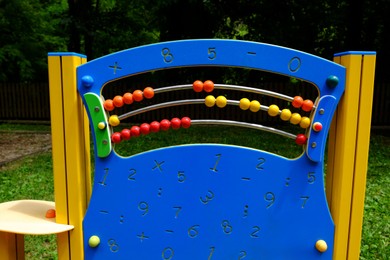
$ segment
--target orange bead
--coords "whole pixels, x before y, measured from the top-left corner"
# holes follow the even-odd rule
[[[124,94],[123,97],[123,102],[126,104],[132,104],[133,102],[133,95],[130,93],[128,92]]]
[[[152,87],[146,87],[143,92],[144,97],[148,99],[150,99],[154,97],[154,91]]]
[[[122,96],[117,95],[117,96],[114,97],[113,102],[114,106],[117,107],[122,107],[124,103],[123,100]]]
[[[214,83],[210,80],[208,80],[203,83],[203,88],[205,92],[212,92],[214,89]]]
[[[203,88],[203,82],[199,80],[197,80],[193,82],[193,90],[196,92],[202,92]]]
[[[110,111],[114,110],[115,107],[113,101],[114,100],[108,99],[104,101],[103,105],[106,111]]]
[[[314,105],[312,101],[307,99],[308,100],[304,100],[301,108],[303,108],[301,109],[307,112],[311,111]]]
[[[133,93],[133,100],[137,101],[138,102],[143,100],[143,94],[141,90],[135,90]]]
[[[55,209],[48,209],[45,215],[46,218],[54,218],[56,217],[56,213]]]
[[[303,98],[299,96],[295,96],[292,102],[292,106],[296,108],[300,108],[302,106],[303,102]]]

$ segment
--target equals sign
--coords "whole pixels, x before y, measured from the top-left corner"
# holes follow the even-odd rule
[[[256,52],[247,52],[248,55],[256,55]]]

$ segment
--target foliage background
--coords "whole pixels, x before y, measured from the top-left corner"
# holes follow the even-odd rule
[[[386,0],[323,0],[319,1],[299,0],[259,0],[255,1],[243,0],[28,0],[0,0],[0,82],[26,82],[47,81],[47,52],[68,51],[86,54],[89,60],[117,51],[145,44],[163,41],[196,38],[229,38],[258,41],[297,49],[330,59],[337,52],[352,50],[360,50],[377,51],[377,81],[388,81],[384,75],[390,64],[386,62],[390,57],[389,45],[390,41],[390,2]]]

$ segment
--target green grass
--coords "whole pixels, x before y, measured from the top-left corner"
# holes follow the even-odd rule
[[[374,134],[371,139],[369,163],[367,177],[367,187],[362,238],[361,254],[360,260],[389,259],[390,253],[390,144],[390,138]],[[195,127],[186,130],[182,129],[175,132],[170,131],[165,133],[153,134],[128,141],[116,147],[119,153],[128,155],[163,146],[174,145],[182,143],[207,142],[237,144],[262,149],[289,157],[296,157],[301,153],[301,149],[296,146],[293,140],[245,128],[244,135],[242,129],[229,130],[223,127]],[[21,199],[32,199],[53,200],[53,188],[52,161],[50,153],[43,153],[11,163],[0,168],[0,202]],[[56,259],[56,237],[52,236],[27,236],[25,244],[26,252],[26,259]],[[27,126],[12,126],[11,130],[37,130],[34,125],[31,129]],[[40,131],[46,131],[48,126],[44,126]],[[0,131],[4,127],[0,123]]]

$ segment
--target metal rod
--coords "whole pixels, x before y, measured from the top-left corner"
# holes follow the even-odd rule
[[[198,104],[202,104],[205,102],[204,99],[187,99],[189,100],[185,100],[171,101],[152,105],[132,111],[126,113],[118,116],[118,119],[121,120],[143,113],[159,109],[164,108],[183,105]],[[239,106],[240,102],[235,100],[227,100],[227,105],[232,105]],[[260,105],[260,110],[264,111],[268,111],[269,107],[264,105]],[[281,113],[280,109],[279,111],[279,115]]]
[[[217,89],[233,90],[249,92],[259,94],[261,94],[278,98],[285,100],[289,102],[293,101],[293,97],[267,90],[249,87],[235,85],[219,84],[214,84],[214,88]],[[179,85],[164,87],[159,88],[154,90],[155,94],[172,91],[179,90],[192,89],[192,84],[186,84],[182,85]]]
[[[191,125],[223,125],[236,126],[249,128],[278,134],[288,138],[294,139],[295,140],[296,139],[296,135],[277,129],[257,124],[250,123],[237,121],[227,120],[214,120],[204,119],[206,120],[200,119],[196,119],[198,120],[191,120]]]

